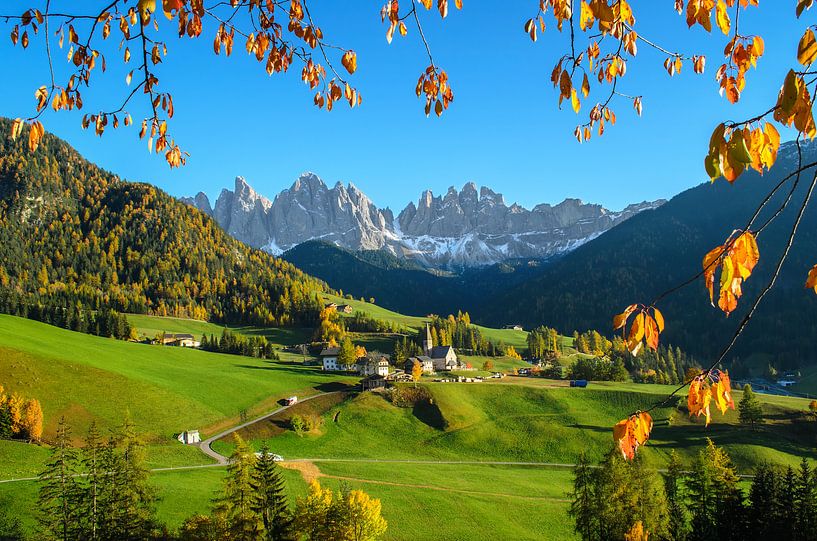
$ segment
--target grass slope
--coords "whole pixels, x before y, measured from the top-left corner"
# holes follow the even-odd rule
[[[311,335],[311,329],[269,328],[235,325],[222,325],[204,321],[181,318],[156,316],[137,314],[127,314],[128,322],[136,328],[140,335],[152,338],[163,332],[170,333],[189,333],[198,339],[204,334],[220,337],[225,328],[235,333],[250,336],[264,336],[273,344],[288,345],[307,342]]]
[[[127,410],[149,442],[168,441],[173,434],[189,428],[197,428],[210,431],[229,424],[243,412],[251,415],[272,409],[277,400],[295,392],[313,394],[318,387],[337,381],[356,381],[356,378],[325,374],[288,361],[276,362],[176,348],[129,343],[72,332],[24,319],[0,314],[0,380],[8,390],[40,399],[44,410],[46,438],[53,434],[58,420],[64,414],[76,433],[84,433],[93,419],[104,429],[118,425]]]

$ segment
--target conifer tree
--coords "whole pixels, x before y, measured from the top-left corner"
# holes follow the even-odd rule
[[[708,443],[706,448],[700,451],[693,465],[692,471],[686,482],[689,495],[689,506],[692,516],[690,539],[703,541],[717,538],[721,540],[734,539],[739,540],[744,538],[745,530],[744,524],[743,495],[737,484],[739,479],[731,460],[726,452],[707,439]]]
[[[149,483],[149,470],[145,463],[145,451],[144,446],[138,437],[129,415],[127,415],[120,430],[110,438],[101,453],[101,466],[104,473],[99,488],[98,510],[99,514],[98,539],[105,541],[134,541],[148,538],[154,525],[155,505],[155,490]]]
[[[795,497],[795,502],[796,530],[799,534],[799,539],[803,541],[817,541],[817,473],[811,468],[807,459],[803,458],[797,473],[797,479]]]
[[[688,514],[685,502],[685,490],[682,481],[684,477],[683,468],[679,455],[674,449],[670,454],[670,458],[664,478],[664,483],[667,502],[667,509],[668,521],[667,530],[669,537],[675,541],[683,541],[687,538],[688,532]]]
[[[595,496],[595,474],[585,454],[581,453],[574,468],[574,487],[571,496],[571,502],[569,513],[575,522],[575,531],[586,541],[594,541],[600,538],[600,532],[599,515],[596,508],[597,500]]]
[[[83,538],[91,540],[99,540],[99,533],[102,487],[106,481],[107,473],[103,468],[103,460],[105,445],[95,421],[90,426],[82,453],[82,463],[85,475],[84,480],[84,485],[81,492],[81,503],[80,507],[82,515]]]
[[[763,416],[762,407],[759,400],[753,391],[751,385],[747,383],[743,389],[743,395],[739,403],[739,421],[743,424],[749,425],[754,430],[758,424],[763,423]]]
[[[781,505],[782,487],[780,481],[780,472],[770,465],[763,463],[757,469],[749,493],[749,524],[754,535],[758,538],[767,538],[782,539],[781,527],[783,526],[781,512]]]
[[[253,480],[256,464],[256,457],[247,444],[239,435],[234,434],[235,448],[230,457],[230,462],[223,495],[216,506],[216,514],[225,521],[230,541],[259,541],[264,539],[264,523],[261,515],[257,512],[255,504],[256,496],[253,485]]]
[[[81,539],[77,527],[80,517],[77,503],[78,497],[77,475],[78,471],[78,462],[77,453],[71,445],[70,429],[63,416],[59,422],[55,441],[51,451],[51,455],[39,477],[40,483],[38,504],[41,515],[40,523],[46,535],[61,541],[71,541]]]
[[[293,520],[288,505],[285,489],[285,485],[280,470],[266,444],[264,444],[256,461],[251,485],[256,494],[250,507],[261,517],[265,532],[264,539],[268,541],[289,541],[294,539]]]

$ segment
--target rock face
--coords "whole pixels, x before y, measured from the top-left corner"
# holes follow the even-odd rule
[[[620,212],[611,212],[599,205],[585,204],[576,199],[568,199],[557,205],[540,204],[530,210],[515,204],[507,206],[502,195],[469,182],[459,191],[452,187],[444,196],[436,196],[430,191],[424,191],[416,205],[413,201],[395,218],[388,208],[380,209],[354,185],[338,183],[331,189],[315,174],[305,173],[288,189],[282,191],[272,201],[257,193],[240,177],[236,178],[234,191],[222,190],[213,209],[204,193],[182,200],[210,215],[229,233],[247,244],[277,254],[308,240],[321,239],[352,250],[369,250],[384,249],[398,256],[413,259],[429,267],[452,269],[492,264],[514,258],[546,258],[569,251],[643,210],[659,207],[663,200],[632,205]]]

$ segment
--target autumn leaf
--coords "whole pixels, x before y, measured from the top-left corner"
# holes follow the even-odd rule
[[[614,330],[622,329],[626,324],[626,322],[629,317],[639,306],[634,304],[627,307],[624,312],[615,316],[613,320],[613,326]]]
[[[354,51],[349,50],[342,56],[341,60],[342,64],[350,74],[354,74],[357,66],[356,55]]]
[[[731,382],[727,372],[716,371],[717,381],[712,384],[710,388],[713,399],[717,408],[724,414],[726,413],[727,409],[735,409],[734,402],[731,395]]]
[[[798,61],[805,66],[811,65],[817,58],[817,40],[815,39],[815,35],[812,29],[808,27],[798,44]]]
[[[575,113],[579,113],[581,106],[576,88],[571,88],[571,104],[573,109]]]
[[[817,264],[809,271],[805,287],[814,289],[815,293],[817,293]]]
[[[725,35],[730,33],[731,22],[729,16],[727,12],[727,8],[726,3],[722,0],[718,0],[716,8],[716,22],[718,26]]]
[[[649,437],[653,427],[653,421],[649,413],[645,412],[639,412],[617,423],[613,428],[613,436],[624,458],[630,460],[634,459],[636,453],[639,447],[645,444]]]

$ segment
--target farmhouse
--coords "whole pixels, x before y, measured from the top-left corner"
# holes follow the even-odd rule
[[[422,356],[408,358],[404,366],[406,374],[411,374],[413,370],[414,362],[416,361],[420,363],[422,367],[422,374],[430,374],[434,373],[434,367],[433,360],[429,357],[424,355]]]
[[[355,371],[355,365],[348,365],[339,363],[338,359],[340,351],[340,347],[329,347],[324,349],[320,352],[319,356],[321,360],[322,369],[326,371]]]
[[[343,305],[338,305],[337,307],[337,311],[342,313],[351,314],[353,311],[352,305],[345,304]]]
[[[163,346],[164,345],[196,348],[200,346],[200,342],[196,340],[192,334],[186,334],[182,333],[178,334],[170,333],[163,333],[161,341]]]
[[[522,325],[517,324],[513,324],[511,325],[506,325],[505,324],[504,329],[508,330],[523,331],[524,329]]]
[[[432,362],[434,371],[446,371],[455,370],[461,368],[458,358],[452,346],[434,346],[432,337],[429,325],[427,323],[426,332],[426,339],[423,343],[423,347],[425,354],[424,356],[430,358]]]
[[[389,374],[389,361],[385,356],[371,357],[364,357],[358,360],[357,364],[358,372],[363,376],[376,376],[387,377]]]

